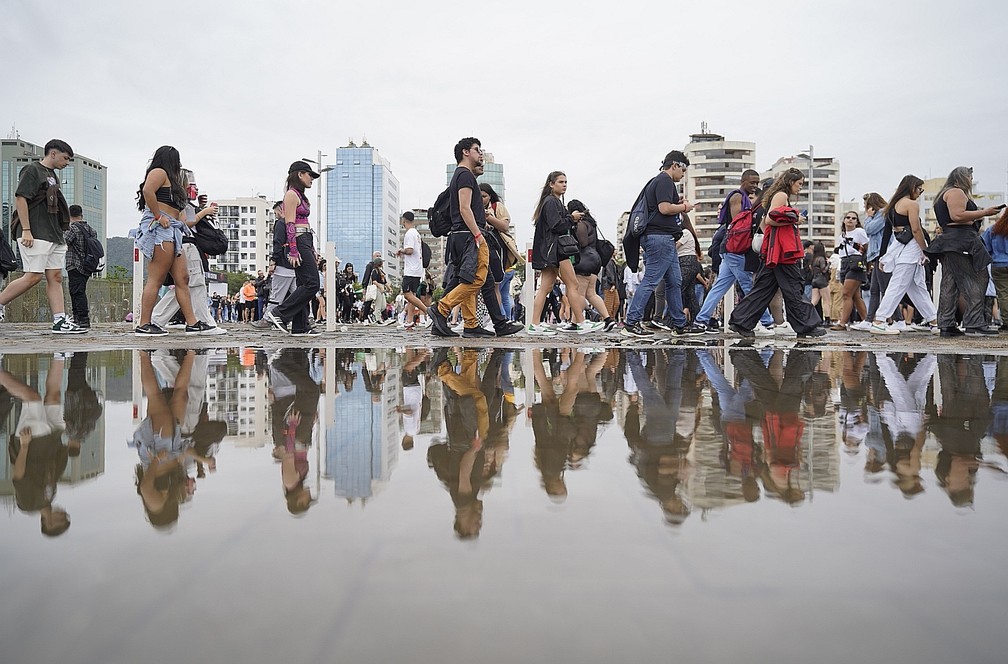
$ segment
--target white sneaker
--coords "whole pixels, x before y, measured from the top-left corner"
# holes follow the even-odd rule
[[[885,323],[874,322],[869,325],[869,331],[874,334],[887,335],[897,335],[901,332],[893,326],[890,326]]]
[[[896,322],[892,325],[892,328],[899,331],[904,331],[908,329],[907,325],[906,325],[905,321],[900,320]]]
[[[861,321],[852,325],[851,326],[850,330],[865,331],[872,331],[873,326],[871,322],[867,321]]]
[[[5,305],[0,304],[0,322],[3,322],[5,319]]]
[[[542,324],[538,325],[529,324],[526,329],[529,335],[546,336],[556,336],[556,331]]]
[[[795,337],[798,335],[788,322],[785,321],[779,325],[776,325],[773,329],[774,336],[787,337]]]
[[[765,327],[762,323],[758,323],[753,330],[754,334],[758,337],[771,337],[775,335],[774,327]]]

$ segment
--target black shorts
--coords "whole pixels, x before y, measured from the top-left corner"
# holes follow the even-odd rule
[[[421,277],[417,276],[413,277],[408,276],[404,276],[402,280],[402,293],[411,293],[418,294],[421,281]]]

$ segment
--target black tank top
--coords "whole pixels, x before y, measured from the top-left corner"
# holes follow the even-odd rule
[[[947,203],[944,199],[944,194],[936,199],[934,205],[934,210],[938,224],[944,231],[948,224],[952,222]],[[966,211],[975,211],[979,208],[972,199],[968,199],[966,207]],[[979,231],[980,220],[977,220],[973,225]],[[966,226],[958,224],[953,226],[964,226]]]
[[[180,211],[184,206],[184,202],[180,202],[175,200],[172,195],[172,191],[170,186],[165,186],[156,190],[155,195],[157,201],[170,206]]]

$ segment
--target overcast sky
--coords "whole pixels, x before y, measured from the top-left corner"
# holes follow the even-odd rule
[[[0,68],[5,73],[0,118],[4,136],[15,123],[22,138],[39,144],[57,136],[109,168],[109,235],[124,235],[137,221],[134,196],[152,152],[162,144],[175,145],[211,199],[257,194],[278,197],[289,162],[366,138],[388,160],[401,185],[402,208],[429,207],[444,185],[445,166],[459,137],[476,135],[505,167],[508,202],[521,242],[531,239],[531,213],[547,172],[559,168],[569,175],[568,198],[581,198],[609,232],[668,150],[681,149],[704,120],[716,134],[757,143],[757,168],[814,145],[816,155],[840,158],[842,199],[849,200],[875,189],[888,197],[904,173],[943,177],[956,165],[973,165],[980,190],[1004,191],[1008,171],[1005,1],[695,2],[388,2],[263,2],[259,0],[150,3],[99,0],[52,3],[0,0],[3,30]]]

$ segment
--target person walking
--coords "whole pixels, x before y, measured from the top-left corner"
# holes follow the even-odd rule
[[[397,251],[397,255],[403,258],[402,294],[407,302],[404,327],[411,330],[415,324],[415,318],[418,311],[427,314],[427,307],[420,299],[418,295],[424,274],[422,239],[415,227],[415,217],[412,211],[405,211],[401,217],[401,222],[405,230],[402,248]]]
[[[803,296],[803,279],[799,265],[805,254],[795,226],[801,217],[791,206],[791,197],[797,196],[804,183],[804,174],[795,168],[790,168],[778,176],[763,196],[767,213],[762,222],[764,237],[761,247],[764,263],[755,275],[753,287],[733,311],[729,324],[732,330],[746,338],[755,337],[753,329],[778,289],[783,297],[788,322],[799,337],[818,337],[827,333],[819,327],[822,321],[812,306]]]
[[[982,239],[992,259],[991,275],[995,288],[996,297],[1001,318],[1001,331],[1008,330],[1008,209],[1005,209],[993,225],[984,231]]]
[[[579,325],[584,322],[584,301],[578,292],[576,272],[570,260],[560,254],[559,243],[560,236],[569,234],[574,224],[582,218],[582,212],[569,213],[562,202],[567,186],[567,176],[561,171],[553,171],[548,175],[541,191],[533,217],[535,226],[532,250],[532,267],[540,272],[540,281],[534,297],[533,309],[528,327],[529,334],[548,336],[555,335],[556,330],[541,322],[547,296],[552,292],[558,278],[566,285],[568,298],[573,306],[575,316],[569,324],[560,326],[564,331],[579,332],[586,331]]]
[[[813,244],[813,250],[810,268],[812,279],[812,291],[810,302],[814,307],[822,305],[823,317],[826,321],[830,320],[832,314],[829,288],[830,274],[830,268],[823,243],[818,241]]]
[[[870,270],[870,292],[866,319],[851,327],[853,329],[868,330],[874,320],[880,302],[889,282],[890,274],[879,268],[879,260],[887,251],[892,236],[891,226],[884,217],[883,210],[887,208],[888,203],[880,194],[872,192],[863,195],[865,214],[864,229],[868,237],[868,244],[866,254],[866,260]]]
[[[934,201],[934,210],[941,232],[924,251],[928,256],[942,260],[942,270],[937,318],[942,337],[954,337],[966,334],[984,335],[998,333],[986,327],[984,317],[984,298],[989,279],[986,268],[991,263],[991,257],[979,235],[979,226],[982,219],[997,213],[1000,209],[993,207],[979,209],[972,197],[973,168],[960,166],[952,170]],[[961,298],[964,302],[963,323],[965,332],[956,324],[956,311]]]
[[[185,334],[205,334],[214,328],[197,318],[193,309],[189,284],[189,271],[182,244],[183,235],[189,229],[182,219],[188,195],[183,185],[181,161],[178,149],[165,144],[156,150],[146,171],[144,180],[137,192],[137,205],[142,214],[138,228],[131,231],[138,249],[148,260],[148,277],[142,292],[138,324],[134,331],[137,336],[159,336],[167,334],[166,330],[150,320],[160,289],[170,272],[175,285],[175,295],[186,323]]]
[[[276,329],[298,336],[315,336],[320,333],[310,326],[308,320],[309,307],[319,289],[319,273],[309,218],[310,204],[304,192],[321,176],[305,162],[300,160],[292,163],[289,168],[283,204],[286,240],[286,256],[295,273],[296,289],[265,316]]]
[[[597,224],[587,207],[580,201],[575,199],[568,203],[567,208],[570,213],[577,211],[582,213],[582,218],[576,223],[574,234],[579,243],[580,251],[578,260],[574,267],[577,280],[577,288],[579,296],[593,307],[599,315],[600,322],[585,321],[583,325],[594,331],[600,329],[605,332],[611,332],[616,326],[610,310],[598,292],[599,274],[603,267],[599,244]]]
[[[64,169],[74,157],[73,149],[64,141],[52,138],[44,147],[42,159],[27,165],[20,172],[15,193],[15,217],[11,221],[11,236],[18,236],[18,246],[24,273],[21,277],[8,283],[0,294],[0,321],[5,320],[5,306],[45,279],[48,304],[53,315],[52,332],[58,334],[80,334],[86,332],[66,316],[62,286],[62,271],[65,265],[67,248],[64,235],[70,221],[69,209],[60,189],[60,178],[55,171]]]
[[[90,329],[91,325],[89,306],[86,290],[92,272],[84,267],[84,261],[87,256],[87,244],[89,239],[98,240],[97,233],[84,219],[82,207],[76,204],[69,206],[70,226],[64,233],[64,238],[66,246],[66,269],[69,280],[69,291],[71,302],[73,322],[82,329]]]
[[[865,253],[868,247],[868,236],[863,227],[857,212],[851,211],[844,214],[840,237],[837,241],[841,263],[839,281],[843,284],[841,309],[834,324],[830,329],[836,331],[843,331],[847,328],[852,311],[856,309],[862,320],[866,319],[867,313],[861,294],[862,286],[867,280]]]
[[[704,334],[707,329],[694,325],[688,325],[683,312],[681,287],[682,279],[675,242],[683,235],[682,215],[693,209],[693,203],[681,198],[676,185],[684,176],[690,160],[680,151],[675,150],[668,153],[661,164],[660,171],[644,188],[646,211],[649,221],[640,239],[640,245],[644,252],[644,276],[629,306],[626,323],[620,334],[630,337],[651,336],[652,332],[644,329],[641,325],[645,309],[659,282],[665,282],[665,313],[656,312],[654,316],[661,316],[663,324],[671,327],[674,335]]]
[[[877,334],[898,334],[899,330],[886,324],[886,320],[892,317],[904,296],[908,296],[924,321],[923,325],[911,325],[913,330],[937,332],[937,312],[925,283],[925,266],[929,259],[924,253],[926,246],[917,200],[924,190],[923,181],[914,175],[907,175],[900,182],[889,204],[882,211],[889,227],[888,233],[891,237],[886,252],[878,261],[879,269],[885,271],[888,275],[884,293],[870,325],[869,332]]]

